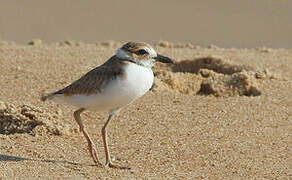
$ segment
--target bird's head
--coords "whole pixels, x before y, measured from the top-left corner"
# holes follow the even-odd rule
[[[130,61],[139,65],[141,65],[147,67],[151,67],[155,65],[155,62],[169,63],[173,63],[175,62],[171,59],[167,57],[161,55],[157,53],[156,52],[149,44],[142,42],[129,42],[125,44],[122,47],[117,50],[116,55],[118,58]]]

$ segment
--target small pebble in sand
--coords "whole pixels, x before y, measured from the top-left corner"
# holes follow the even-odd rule
[[[32,39],[29,43],[28,41],[28,45],[37,46],[38,46],[42,44],[42,40],[38,39]]]

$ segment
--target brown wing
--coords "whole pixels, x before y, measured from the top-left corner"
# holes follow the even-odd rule
[[[125,73],[122,67],[124,65],[127,63],[116,58],[116,56],[112,56],[107,62],[100,66],[93,69],[77,80],[68,86],[60,90],[53,93],[53,95],[62,94],[66,96],[70,96],[76,94],[82,94],[89,95],[100,92],[110,81],[117,78],[118,77],[125,77]]]

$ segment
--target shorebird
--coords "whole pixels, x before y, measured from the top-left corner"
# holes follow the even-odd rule
[[[142,42],[128,42],[116,51],[116,54],[113,56],[103,64],[93,69],[71,84],[64,88],[59,90],[42,96],[40,100],[44,101],[50,99],[74,105],[78,108],[74,113],[74,118],[79,126],[80,130],[86,138],[90,154],[96,166],[124,169],[128,169],[130,168],[113,164],[109,153],[107,138],[107,126],[112,118],[119,113],[121,109],[146,93],[153,86],[154,76],[152,69],[156,62],[169,63],[174,63],[172,59],[169,58],[156,53],[156,52],[149,44]],[[104,111],[108,112],[108,116],[104,125],[101,130],[106,160],[105,165],[102,165],[98,158],[94,143],[87,132],[81,120],[80,114],[85,110],[96,111]]]

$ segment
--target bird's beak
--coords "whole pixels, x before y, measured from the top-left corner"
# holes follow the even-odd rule
[[[159,54],[156,55],[158,56],[154,58],[156,61],[164,63],[169,63],[174,64],[174,61],[171,59],[165,56],[163,56]]]

